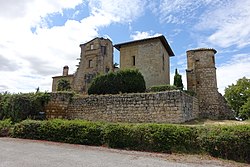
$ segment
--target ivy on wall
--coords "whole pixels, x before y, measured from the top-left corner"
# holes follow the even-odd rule
[[[9,118],[14,122],[18,122],[27,118],[38,119],[41,114],[43,113],[45,104],[49,101],[50,97],[51,96],[47,93],[38,92],[34,93],[25,93],[11,94],[6,92],[4,93],[0,93],[0,120]]]

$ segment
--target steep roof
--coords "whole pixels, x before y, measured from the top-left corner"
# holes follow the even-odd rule
[[[120,51],[120,48],[125,45],[131,44],[138,43],[151,40],[159,39],[168,53],[170,57],[171,56],[174,56],[174,54],[171,48],[166,39],[163,35],[155,37],[154,37],[142,39],[140,40],[136,40],[128,42],[126,42],[114,45],[115,48]]]

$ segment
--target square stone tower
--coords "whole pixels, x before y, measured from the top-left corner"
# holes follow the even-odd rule
[[[137,69],[141,72],[144,77],[146,83],[146,87],[148,88],[154,85],[170,84],[170,68],[169,57],[174,56],[174,54],[165,37],[163,36],[154,37],[122,43],[114,45],[115,48],[120,51],[120,69],[133,68]]]
[[[223,96],[218,92],[216,76],[215,57],[214,57],[217,52],[215,49],[203,48],[198,49],[190,50],[187,51],[187,68],[186,72],[187,76],[187,89],[195,92],[199,100],[200,117],[204,118],[217,119],[221,119],[232,118],[233,114],[227,105],[225,100]]]
[[[113,71],[113,47],[112,42],[108,39],[102,38],[98,38],[98,37],[86,43],[80,45],[81,51],[80,61],[76,72],[72,83],[72,87],[74,91],[79,93],[83,93],[87,92],[89,86],[92,80],[96,75],[101,74],[108,73],[109,71]]]

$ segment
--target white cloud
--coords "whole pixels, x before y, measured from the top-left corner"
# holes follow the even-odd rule
[[[207,30],[212,30],[206,41],[207,43],[215,45],[224,48],[232,46],[236,46],[240,48],[246,46],[250,44],[250,29],[248,28],[250,25],[250,1],[242,0],[234,0],[230,1],[227,1],[222,5],[214,8],[204,13],[201,17],[201,21],[196,26],[197,29],[202,31]]]
[[[245,76],[245,77],[250,78],[250,69],[249,71],[250,63],[250,54],[239,54],[234,56],[233,56],[230,60],[223,64],[218,66],[217,69],[217,80],[219,91],[220,93],[224,94],[224,89],[233,83],[236,83],[237,80]]]
[[[22,2],[14,0],[4,1],[0,0],[0,20],[1,26],[0,37],[0,66],[0,75],[5,76],[2,80],[0,86],[0,91],[21,92],[33,91],[39,86],[41,90],[51,90],[52,75],[61,75],[62,69],[65,64],[69,65],[72,74],[75,70],[75,65],[79,63],[76,59],[80,54],[79,44],[98,36],[98,29],[109,25],[115,23],[131,22],[143,14],[143,8],[140,7],[145,3],[141,0],[129,1],[108,1],[88,0],[90,11],[89,16],[79,21],[67,19],[63,26],[52,26],[50,29],[47,25],[48,18],[47,16],[52,16],[57,13],[63,14],[65,9],[73,9],[81,3],[86,3],[81,0],[51,0],[29,0]],[[36,28],[33,34],[30,28]]]
[[[132,34],[130,36],[131,39],[133,40],[146,39],[144,38],[156,37],[161,35],[163,34],[158,33],[154,33],[151,29],[151,31],[144,32],[136,31]]]
[[[111,21],[116,22],[126,22],[128,23],[133,21],[143,14],[144,12],[144,7],[146,3],[144,0],[132,0],[134,1],[128,0],[104,0],[106,1],[100,0],[90,0],[90,4],[89,5],[92,12],[93,13],[101,13],[106,14],[112,17],[111,20]]]
[[[199,16],[198,15],[199,13],[198,9],[203,7],[204,6],[212,6],[220,4],[221,2],[226,0],[199,0],[201,1],[193,0],[161,0],[159,3],[159,7],[157,3],[154,3],[149,5],[152,10],[159,18],[162,23],[170,23],[181,24],[186,22],[189,20],[194,19]]]

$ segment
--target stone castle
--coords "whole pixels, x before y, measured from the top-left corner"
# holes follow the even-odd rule
[[[63,75],[53,77],[52,92],[56,92],[57,84],[60,79],[65,79],[70,82],[72,90],[81,94],[86,94],[88,88],[93,78],[97,75],[106,73],[117,70],[113,64],[113,47],[120,51],[120,69],[133,68],[139,69],[144,77],[147,89],[148,88],[154,85],[159,85],[170,84],[170,63],[169,58],[175,55],[173,52],[165,37],[163,36],[149,38],[117,44],[113,46],[112,41],[102,38],[96,38],[84,44],[80,44],[81,52],[80,61],[77,69],[75,73],[70,75],[68,74],[69,68],[67,65],[63,69]],[[228,107],[224,98],[218,91],[216,77],[216,73],[215,60],[214,56],[217,51],[213,49],[201,48],[187,51],[187,90],[193,91],[196,93],[198,101],[198,109],[193,104],[194,100],[189,101],[192,105],[185,101],[182,105],[184,104],[187,106],[191,105],[195,110],[197,116],[188,116],[191,118],[199,117],[216,119],[225,118],[232,118],[232,112]],[[185,106],[182,112],[186,111]],[[183,119],[186,121],[190,119]],[[176,97],[170,97],[174,99]]]

